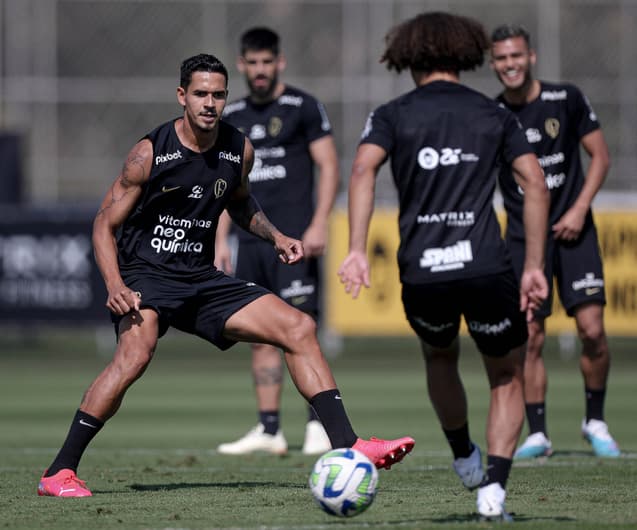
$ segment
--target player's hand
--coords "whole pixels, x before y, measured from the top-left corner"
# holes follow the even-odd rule
[[[530,269],[524,271],[520,283],[520,310],[526,312],[527,323],[533,320],[535,312],[548,297],[548,283],[546,277],[542,269]]]
[[[303,243],[299,240],[282,235],[275,240],[275,249],[281,261],[287,264],[294,264],[299,262],[304,256],[304,252]]]
[[[141,303],[141,293],[133,291],[129,288],[122,284],[120,286],[108,290],[108,296],[106,306],[109,310],[118,315],[124,315],[128,313],[132,310],[139,311]]]
[[[315,257],[322,256],[325,252],[328,236],[328,228],[327,224],[313,223],[312,222],[303,235],[302,240],[306,257]]]
[[[232,262],[231,261],[231,251],[226,239],[222,241],[219,237],[215,243],[215,255],[214,266],[218,269],[229,275],[233,274]]]
[[[362,286],[370,288],[370,276],[368,260],[366,254],[357,251],[353,251],[345,258],[338,271],[338,275],[345,288],[345,293],[351,293],[352,298],[356,299],[360,292]]]
[[[574,207],[567,210],[561,218],[552,227],[554,238],[567,241],[573,241],[578,238],[582,230],[586,218],[587,210],[582,210]]]

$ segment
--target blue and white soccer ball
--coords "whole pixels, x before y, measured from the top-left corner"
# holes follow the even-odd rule
[[[376,495],[378,479],[378,472],[373,463],[362,453],[350,448],[338,448],[324,454],[317,460],[309,477],[309,485],[314,499],[325,512],[332,515],[342,517],[352,517],[358,515],[367,509],[372,503]]]

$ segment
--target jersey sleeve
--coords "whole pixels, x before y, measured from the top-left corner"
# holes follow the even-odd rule
[[[384,105],[371,112],[368,117],[361,135],[361,139],[359,144],[371,143],[382,147],[387,153],[391,152],[394,145],[394,138],[391,114],[388,105]]]
[[[302,121],[308,143],[310,143],[325,136],[332,134],[331,125],[326,111],[322,103],[312,97],[305,97],[302,108]]]
[[[504,139],[503,143],[502,156],[505,163],[509,164],[518,157],[530,153],[534,153],[533,149],[528,142],[523,130],[521,123],[513,113],[507,109],[501,109],[504,113],[503,133]]]
[[[569,85],[569,111],[575,131],[579,139],[593,131],[600,128],[600,124],[596,115],[589,101],[577,87]]]

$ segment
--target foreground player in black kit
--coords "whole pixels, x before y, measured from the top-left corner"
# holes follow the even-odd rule
[[[219,120],[226,102],[228,75],[225,66],[212,55],[201,54],[183,61],[177,99],[184,110],[183,117],[165,123],[141,139],[130,152],[122,170],[106,196],[94,221],[93,238],[96,260],[108,290],[108,303],[119,339],[113,359],[86,391],[62,448],[39,482],[38,494],[59,497],[85,497],[93,494],[75,474],[81,457],[92,438],[117,411],[129,386],[142,375],[154,355],[157,342],[170,326],[201,337],[225,350],[239,340],[271,343],[284,350],[288,369],[299,391],[317,411],[334,447],[353,447],[364,453],[379,467],[388,468],[411,450],[415,441],[407,437],[392,441],[359,439],[351,427],[334,380],[316,339],[314,320],[256,284],[232,278],[214,268],[214,238],[220,213],[227,208],[236,224],[270,242],[283,262],[293,264],[303,258],[302,241],[285,236],[271,224],[249,192],[247,177],[255,158],[252,146],[241,132]]]
[[[516,452],[515,458],[531,458],[551,455],[552,445],[547,435],[545,408],[547,377],[542,355],[545,338],[545,320],[551,313],[553,276],[557,281],[560,299],[569,316],[574,316],[582,347],[580,367],[584,379],[586,411],[581,426],[582,435],[591,443],[594,453],[601,457],[618,457],[620,451],[604,420],[604,402],[610,363],[610,356],[603,319],[605,300],[603,271],[596,230],[590,204],[604,182],[609,166],[608,148],[595,113],[578,88],[572,85],[549,83],[533,79],[532,68],[536,61],[535,51],[531,47],[528,33],[523,27],[504,25],[494,30],[492,35],[491,66],[505,89],[497,99],[516,114],[545,171],[547,185],[551,194],[549,224],[551,231],[547,243],[545,273],[549,282],[549,296],[528,324],[529,336],[524,369],[526,412],[529,428],[529,436]],[[524,234],[522,230],[522,195],[506,166],[500,174],[500,183],[508,218],[506,240],[518,275],[524,258]],[[585,177],[580,160],[580,145],[592,157]]]
[[[389,158],[399,198],[399,227],[401,240],[398,255],[403,303],[408,321],[420,339],[425,360],[429,395],[454,456],[453,468],[468,489],[478,488],[477,507],[481,517],[508,519],[504,508],[506,484],[524,417],[522,378],[523,354],[527,335],[525,311],[529,317],[547,295],[548,289],[543,272],[548,196],[541,169],[514,115],[485,96],[459,83],[459,72],[482,65],[489,42],[481,25],[474,20],[441,12],[418,15],[390,31],[382,61],[398,72],[408,68],[417,88],[377,108],[369,117],[353,165],[349,189],[350,251],[338,272],[346,290],[356,297],[362,286],[370,286],[370,272],[366,249],[369,224],[373,212],[375,179],[380,166]],[[483,471],[480,449],[470,439],[465,391],[458,370],[459,350],[458,333],[462,314],[470,333],[482,355],[492,393],[487,426],[487,475]],[[524,193],[524,226],[526,238],[526,259],[519,289],[492,205],[495,183],[494,167],[499,163],[510,164]]]
[[[238,69],[244,76],[250,94],[227,105],[222,119],[247,134],[255,150],[255,164],[249,176],[252,193],[275,226],[284,226],[288,235],[302,240],[306,258],[292,268],[278,262],[267,243],[242,230],[237,230],[238,246],[234,276],[260,284],[317,320],[319,315],[319,258],[324,252],[327,243],[328,219],[338,187],[339,175],[337,155],[330,124],[323,106],[311,95],[283,82],[280,77],[285,69],[286,61],[280,49],[280,37],[269,28],[258,27],[247,30],[241,37]],[[270,344],[252,344],[252,373],[259,414],[258,424],[238,440],[218,445],[217,451],[224,454],[244,454],[259,450],[281,455],[287,451],[287,442],[280,426],[280,404],[284,369],[280,350]],[[308,417],[302,449],[303,454],[322,454],[331,448],[326,433],[312,408],[308,407]],[[224,271],[230,273],[230,253],[227,241],[231,222],[225,214],[220,220],[217,234],[216,261]],[[315,195],[315,168],[318,178]]]

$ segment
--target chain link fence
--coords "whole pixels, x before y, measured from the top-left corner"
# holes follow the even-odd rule
[[[17,134],[21,138],[24,179],[23,200],[31,204],[74,203],[97,204],[117,174],[130,147],[152,127],[181,113],[175,97],[181,60],[200,51],[216,54],[229,67],[231,99],[245,94],[244,81],[234,68],[240,33],[253,25],[268,25],[280,33],[289,65],[283,79],[313,93],[325,103],[332,122],[341,158],[343,189],[366,116],[373,107],[413,87],[407,72],[398,77],[379,64],[386,31],[393,25],[424,10],[444,10],[481,19],[488,30],[504,22],[523,23],[530,31],[538,54],[537,77],[553,81],[568,81],[577,84],[590,99],[602,123],[611,151],[613,165],[605,189],[637,192],[637,160],[637,0],[478,0],[450,1],[361,0],[0,0],[0,130]],[[468,85],[494,96],[500,88],[487,63],[483,68],[462,78]],[[395,199],[386,170],[379,180],[378,197],[387,203]]]

